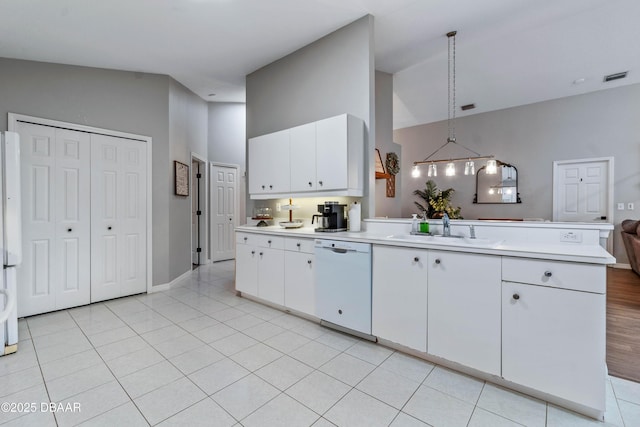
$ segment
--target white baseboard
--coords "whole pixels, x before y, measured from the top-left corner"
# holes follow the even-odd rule
[[[191,275],[192,271],[193,270],[189,270],[184,273],[171,281],[171,282],[163,284],[153,286],[150,293],[165,291],[169,290],[170,288],[178,283],[183,280],[187,278]]]
[[[630,270],[631,268],[630,264],[626,263],[617,263],[613,265],[613,268],[620,269],[625,269]]]

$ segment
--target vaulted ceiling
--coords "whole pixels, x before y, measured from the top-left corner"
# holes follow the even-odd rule
[[[447,31],[457,30],[457,105],[476,103],[476,109],[458,115],[473,114],[640,82],[640,56],[636,47],[640,36],[640,2],[634,0],[234,0],[0,0],[0,56],[4,57],[170,75],[207,101],[245,102],[244,76],[367,14],[375,16],[375,57],[377,69],[394,74],[394,127],[398,128],[441,120],[447,117]],[[626,79],[603,84],[603,75],[630,70]]]

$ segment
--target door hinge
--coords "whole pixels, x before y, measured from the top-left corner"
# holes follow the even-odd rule
[[[199,253],[203,250],[201,248],[197,248],[196,251],[198,253]]]
[[[200,179],[202,176],[202,174],[201,173],[197,173],[196,176],[196,178]]]
[[[196,215],[198,215],[198,216],[202,214],[202,213],[199,209],[197,212],[196,210]]]

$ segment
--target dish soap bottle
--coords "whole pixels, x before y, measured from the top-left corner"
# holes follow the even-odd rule
[[[418,228],[418,223],[417,214],[412,214],[412,222],[411,233],[416,233],[419,231]]]

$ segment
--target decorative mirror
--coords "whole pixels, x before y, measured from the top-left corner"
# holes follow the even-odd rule
[[[490,204],[499,204],[522,203],[518,191],[518,173],[515,166],[497,160],[497,166],[496,173],[491,174],[487,172],[486,166],[481,167],[476,174],[476,192],[473,202],[479,204],[485,203]]]

